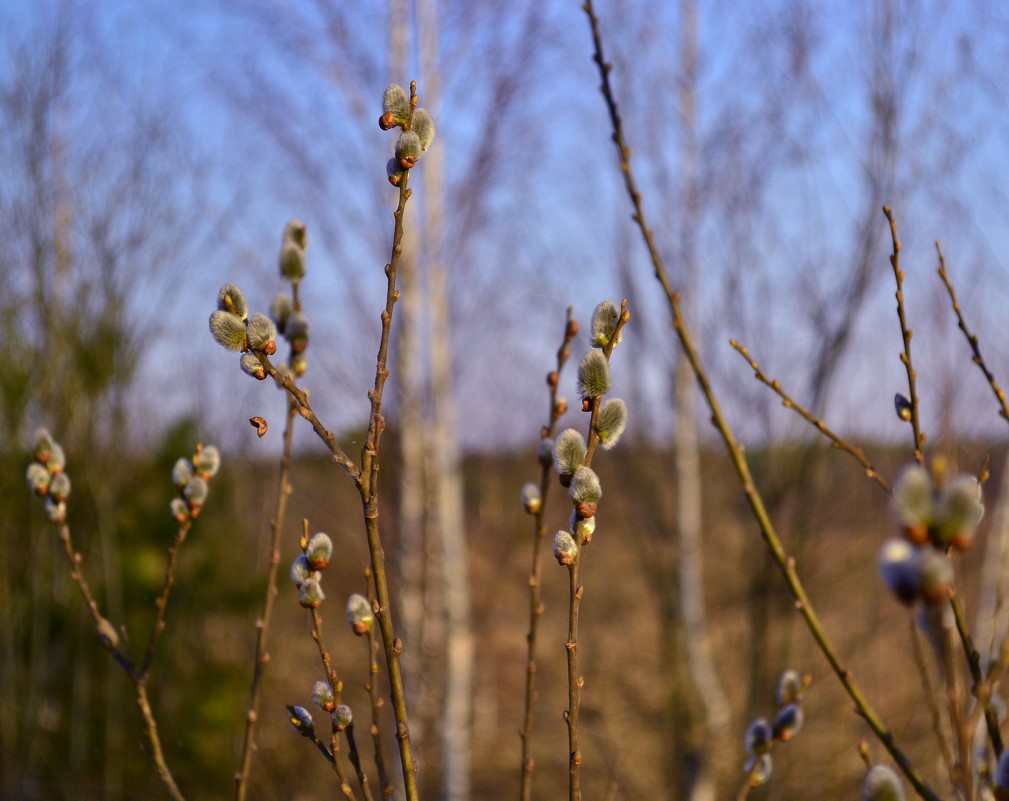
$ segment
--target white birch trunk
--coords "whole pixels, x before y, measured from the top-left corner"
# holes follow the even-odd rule
[[[695,409],[696,389],[693,373],[682,354],[677,363],[674,388],[678,551],[680,607],[683,618],[686,653],[691,675],[702,700],[707,720],[702,723],[708,739],[727,725],[729,714],[724,692],[720,686],[711,653],[706,619],[703,582],[701,465]],[[678,99],[683,147],[683,223],[681,237],[685,311],[692,323],[698,320],[698,277],[696,230],[699,223],[700,205],[698,178],[699,155],[697,143],[696,88],[699,40],[696,0],[681,0],[680,77]],[[709,758],[699,763],[693,781],[686,787],[693,801],[714,801],[714,791]]]
[[[449,294],[441,241],[444,203],[444,169],[443,150],[436,145],[426,156],[423,164],[425,181],[425,235],[428,239],[430,290],[430,350],[431,384],[434,418],[430,447],[436,469],[436,531],[441,543],[445,618],[446,654],[443,716],[441,720],[443,797],[449,801],[470,801],[470,759],[474,655],[462,486],[453,381]],[[440,77],[437,6],[436,0],[418,0],[417,13],[421,71],[424,78],[425,105],[437,116]]]

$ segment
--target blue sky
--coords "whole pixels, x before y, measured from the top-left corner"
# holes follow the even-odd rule
[[[216,287],[231,279],[244,286],[254,307],[265,308],[277,286],[274,263],[284,222],[295,215],[309,224],[311,277],[305,286],[306,309],[314,324],[311,374],[333,426],[352,426],[364,413],[391,222],[382,166],[393,141],[374,126],[381,91],[388,80],[386,22],[379,10],[338,12],[329,31],[305,3],[205,4],[178,2],[76,4],[9,2],[0,11],[3,69],[10,49],[69,8],[85,23],[79,41],[84,62],[102,63],[80,86],[121,110],[101,123],[111,130],[132,126],[146,113],[157,117],[169,132],[159,156],[174,178],[166,188],[182,208],[198,210],[171,265],[160,265],[163,332],[149,354],[139,395],[155,396],[162,419],[197,413],[209,430],[235,430],[234,423],[283,401],[245,379],[204,332]],[[440,6],[443,79],[437,119],[444,158],[458,384],[464,441],[477,446],[535,438],[543,401],[538,394],[568,304],[585,320],[596,301],[634,293],[641,304],[615,372],[645,405],[639,418],[664,437],[670,426],[668,371],[675,354],[664,309],[629,218],[590,54],[588,25],[574,3],[504,3],[482,12],[460,3]],[[817,296],[830,313],[858,253],[855,231],[865,213],[867,140],[874,119],[869,84],[880,49],[878,3],[746,4],[701,3],[701,64],[697,95],[702,177],[711,181],[698,222],[701,331],[718,385],[747,436],[761,438],[803,430],[782,414],[756,414],[752,403],[767,404],[726,342],[736,335],[800,398],[808,394]],[[896,5],[888,65],[899,95],[893,205],[900,220],[909,309],[916,332],[926,419],[938,425],[943,387],[951,387],[960,426],[996,430],[984,420],[992,405],[937,290],[933,241],[942,238],[951,270],[996,374],[1009,360],[1001,334],[1009,274],[1005,257],[1007,104],[1003,87],[1009,27],[995,3]],[[676,107],[678,25],[675,10],[649,3],[598,4],[649,215],[668,260],[677,265],[683,161]],[[905,435],[888,413],[893,393],[903,388],[884,218],[879,213],[873,257],[878,269],[827,412],[845,428],[888,439]],[[521,76],[504,111],[490,99],[512,72]],[[161,366],[179,359],[193,380],[165,380]],[[529,6],[542,15],[531,35],[524,25]],[[486,163],[474,161],[484,141],[496,143]],[[417,183],[416,212],[423,210],[424,187]],[[83,118],[92,98],[74,98]]]

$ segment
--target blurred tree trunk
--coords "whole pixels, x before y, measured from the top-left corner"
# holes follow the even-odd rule
[[[18,483],[10,489],[10,507],[0,528],[0,603],[8,613],[0,642],[3,696],[0,705],[0,797],[75,797],[82,784],[100,785],[109,800],[123,797],[123,699],[119,686],[107,693],[105,676],[121,672],[103,655],[35,498],[28,497],[22,481],[29,430],[34,425],[47,425],[64,445],[74,484],[73,517],[86,537],[85,555],[92,558],[94,593],[116,622],[124,620],[117,526],[130,508],[122,496],[132,452],[124,406],[144,350],[165,325],[158,312],[169,302],[172,278],[160,264],[176,263],[185,254],[178,238],[192,218],[177,212],[162,120],[137,103],[129,120],[118,119],[109,106],[133,100],[125,81],[117,84],[108,51],[87,12],[68,3],[41,14],[8,43],[11,69],[0,77],[0,218],[8,235],[0,256],[0,311],[6,363],[0,379],[0,437]],[[151,220],[173,220],[173,226],[151,226]],[[85,454],[99,469],[87,470],[82,461]]]
[[[402,634],[405,645],[403,659],[406,687],[412,701],[411,737],[417,750],[422,754],[426,717],[421,711],[429,706],[430,677],[422,667],[424,660],[425,623],[430,614],[430,604],[425,592],[427,532],[424,418],[425,406],[424,360],[422,347],[423,285],[419,272],[421,262],[417,257],[418,236],[415,223],[406,226],[403,258],[400,273],[401,300],[396,323],[396,353],[399,381],[394,384],[398,391],[401,466],[399,476],[399,561]],[[407,84],[410,31],[408,3],[404,0],[390,0],[390,83]],[[410,217],[417,217],[412,204],[407,210]]]
[[[697,390],[693,373],[687,360],[681,355],[677,361],[674,379],[675,427],[676,520],[679,608],[683,622],[683,646],[691,680],[701,701],[699,721],[685,729],[694,735],[683,743],[684,753],[676,755],[679,766],[676,798],[710,801],[714,798],[714,786],[710,771],[712,736],[726,727],[729,715],[724,693],[720,685],[711,652],[704,597],[702,538],[702,490],[701,465],[695,407]],[[697,231],[700,224],[699,160],[696,93],[699,43],[698,14],[695,0],[681,0],[680,77],[677,94],[683,155],[683,200],[681,211],[680,241],[684,311],[692,323],[697,322],[700,306],[699,296]]]
[[[474,653],[462,481],[453,377],[448,273],[443,242],[445,198],[443,148],[433,148],[424,161],[426,253],[430,254],[430,372],[434,421],[431,448],[435,466],[435,524],[441,547],[443,569],[446,651],[444,710],[440,723],[442,746],[442,796],[449,801],[467,801],[470,797],[470,767]],[[418,0],[418,31],[421,73],[424,77],[426,103],[438,119],[440,77],[437,0]]]

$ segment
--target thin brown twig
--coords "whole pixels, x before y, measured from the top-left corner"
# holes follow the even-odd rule
[[[691,365],[712,416],[712,420],[723,439],[761,535],[814,639],[860,714],[922,798],[932,801],[939,801],[939,797],[925,781],[908,757],[898,746],[894,736],[872,708],[851,675],[836,653],[811,604],[795,569],[794,560],[787,556],[754,482],[741,446],[737,441],[721,410],[695,347],[692,336],[680,309],[679,296],[670,285],[664,263],[653,242],[630,165],[630,151],[623,136],[622,125],[609,80],[611,66],[605,61],[598,21],[594,13],[592,0],[586,0],[582,7],[589,19],[594,46],[594,59],[601,75],[601,88],[613,126],[613,140],[620,157],[620,167],[634,211],[633,218],[640,230],[650,256],[656,277],[666,294],[674,327],[684,354]]]
[[[384,269],[387,279],[386,303],[381,315],[381,332],[376,364],[374,387],[368,394],[371,408],[366,436],[362,446],[360,467],[351,461],[336,442],[334,434],[324,426],[311,408],[306,394],[298,388],[290,376],[280,374],[263,351],[254,351],[267,373],[297,401],[300,414],[310,421],[316,433],[328,448],[334,461],[353,479],[361,499],[372,572],[376,591],[376,617],[379,623],[389,678],[406,797],[407,801],[420,801],[416,778],[417,766],[412,753],[405,688],[400,660],[403,644],[395,634],[384,554],[378,521],[379,513],[378,495],[379,451],[381,436],[385,429],[385,420],[381,410],[385,384],[389,376],[387,361],[394,308],[399,296],[396,281],[401,259],[405,209],[412,192],[409,188],[410,169],[405,169],[398,184],[399,200],[394,215],[394,225],[390,258]],[[415,82],[410,83],[411,122],[418,101]]]
[[[848,453],[859,462],[868,478],[874,481],[888,494],[892,492],[889,484],[868,459],[862,449],[848,442],[829,428],[822,420],[792,399],[782,387],[778,379],[771,379],[762,372],[757,362],[752,357],[746,347],[741,345],[736,339],[730,339],[730,344],[747,362],[754,371],[756,378],[775,392],[782,400],[782,405],[794,411],[831,441],[833,447]]]
[[[568,706],[564,714],[569,736],[569,801],[581,801],[580,785],[582,757],[579,745],[580,700],[584,679],[579,672],[577,643],[580,613],[580,604],[584,594],[584,588],[581,579],[586,539],[581,526],[576,526],[573,534],[577,548],[576,558],[568,565],[569,577],[569,624],[566,644],[568,683]],[[589,468],[600,439],[596,426],[602,397],[597,396],[589,400],[590,417],[587,450],[581,465]],[[623,298],[617,322],[607,344],[601,350],[608,363],[613,350],[620,339],[622,329],[631,318],[627,306],[627,300]]]
[[[596,425],[601,404],[601,397],[592,399],[586,457],[583,461],[583,465],[587,467],[591,466],[593,457],[600,440]],[[614,329],[602,351],[608,363],[612,352],[620,340],[622,329],[630,319],[630,313],[627,306],[627,298],[621,301],[620,312]]]
[[[350,801],[354,801],[355,797],[351,786],[347,780],[342,766],[339,759],[339,741],[341,732],[335,721],[331,721],[331,735],[330,748],[333,758],[331,764],[339,782],[342,794]]]
[[[363,769],[354,734],[354,727],[352,721],[347,727],[345,731],[348,742],[348,756],[351,763],[355,770],[362,793],[364,801],[373,801],[367,774]]]
[[[525,703],[522,727],[519,732],[521,743],[521,756],[520,801],[532,801],[532,776],[535,765],[532,755],[532,742],[533,710],[537,692],[536,688],[537,670],[535,654],[538,624],[544,610],[541,598],[542,544],[546,534],[546,507],[553,469],[548,454],[539,453],[540,471],[539,489],[540,493],[540,507],[533,517],[532,560],[529,579],[529,626],[527,636],[527,649]],[[566,409],[558,401],[557,392],[558,380],[570,355],[570,344],[578,330],[577,322],[572,318],[572,309],[568,306],[562,343],[557,352],[555,370],[548,375],[549,399],[548,423],[541,428],[540,435],[541,446],[553,437],[557,422]]]
[[[262,611],[256,623],[256,641],[253,672],[250,688],[243,748],[235,781],[235,801],[243,801],[246,797],[252,761],[255,751],[255,734],[257,725],[261,686],[269,658],[267,650],[267,639],[277,592],[277,576],[281,559],[280,540],[286,514],[287,501],[292,491],[289,481],[294,422],[297,412],[294,400],[289,398],[283,438],[283,447],[274,512],[271,522],[271,556]]]
[[[972,782],[971,737],[966,728],[962,708],[960,674],[956,667],[956,649],[953,641],[955,634],[943,623],[941,605],[927,607],[931,625],[939,640],[940,662],[942,668],[949,719],[957,754],[952,777],[955,785],[964,799],[973,799]]]
[[[340,704],[342,689],[342,684],[329,653],[322,641],[322,617],[318,607],[309,607],[309,612],[311,623],[310,635],[317,647],[326,677],[334,696],[334,707]],[[353,791],[346,779],[339,757],[339,741],[340,731],[335,720],[330,719],[332,729],[330,746],[331,764],[340,784],[341,791],[349,800],[354,798]],[[309,522],[306,518],[303,522],[303,531],[300,541],[303,552],[307,546],[309,541]]]
[[[580,701],[583,680],[578,671],[578,663],[577,640],[581,599],[583,595],[580,566],[583,558],[583,548],[579,542],[578,552],[572,564],[568,566],[569,576],[569,613],[568,636],[566,643],[568,683],[568,708],[563,712],[569,735],[569,801],[581,801],[580,770],[582,758],[578,743],[579,735]]]
[[[361,469],[357,484],[362,502],[373,577],[378,605],[375,615],[379,622],[389,678],[406,797],[407,801],[420,801],[416,777],[417,768],[412,751],[405,689],[400,658],[403,647],[402,641],[395,635],[384,555],[378,522],[379,510],[378,502],[379,446],[385,423],[381,410],[384,386],[388,376],[387,359],[393,312],[399,293],[396,287],[396,278],[402,252],[403,222],[406,205],[411,195],[408,185],[410,170],[405,170],[399,185],[399,202],[394,215],[394,229],[390,258],[385,270],[387,281],[386,306],[381,316],[382,330],[377,358],[374,389],[369,393],[371,412],[367,434],[362,448]],[[411,82],[411,110],[417,106],[416,82]]]
[[[307,393],[299,388],[291,376],[278,370],[272,363],[267,354],[257,350],[255,354],[259,359],[266,373],[280,386],[286,390],[291,398],[296,402],[298,413],[311,423],[313,429],[329,450],[334,462],[342,468],[356,483],[361,480],[360,469],[346,454],[336,440],[335,434],[322,423],[312,408]]]
[[[889,223],[892,245],[890,260],[896,284],[895,298],[897,302],[897,310],[903,341],[903,350],[899,358],[906,369],[910,401],[911,423],[914,442],[914,453],[916,461],[920,464],[924,464],[924,446],[927,436],[920,428],[919,403],[916,386],[916,372],[913,367],[911,355],[911,340],[914,332],[907,325],[903,292],[903,282],[904,274],[899,265],[899,259],[901,244],[897,234],[897,223],[889,206],[883,206],[883,212]]]
[[[938,273],[944,284],[951,301],[953,310],[957,318],[958,326],[965,336],[972,351],[972,361],[980,368],[988,382],[999,404],[999,413],[1002,418],[1009,421],[1009,407],[1005,393],[999,385],[980,352],[978,337],[968,327],[961,310],[954,287],[946,269],[945,261],[940,242],[936,240],[935,245],[939,260]]]
[[[378,677],[379,669],[377,661],[378,644],[373,627],[369,626],[366,635],[369,665],[369,676],[367,688],[369,695],[372,721],[370,731],[373,743],[373,753],[382,793],[385,798],[392,798],[393,786],[387,775],[384,757],[384,751],[380,727],[381,709],[385,704],[378,687]],[[367,599],[374,610],[377,605],[371,568],[365,569]]]
[[[955,624],[962,643],[972,680],[972,693],[983,711],[989,738],[996,756],[1000,756],[1003,750],[1003,743],[999,726],[998,714],[990,702],[990,691],[985,690],[987,683],[981,668],[980,655],[974,644],[962,607],[957,596],[953,594],[949,600],[953,612]]]
[[[129,655],[119,647],[117,635],[113,626],[102,614],[81,569],[83,557],[74,547],[70,527],[65,523],[60,526],[59,537],[71,569],[71,577],[81,594],[96,626],[96,633],[103,645],[126,674],[134,688],[134,699],[143,720],[143,729],[147,742],[146,750],[153,764],[157,775],[173,801],[185,801],[165,758],[156,721],[147,694],[148,672],[138,671]],[[188,530],[192,522],[186,522],[183,526]]]
[[[941,759],[952,781],[954,758],[941,723],[941,714],[936,701],[937,696],[935,692],[925,656],[921,644],[921,634],[914,615],[913,611],[909,610],[908,616],[909,626],[909,634],[912,647],[912,655],[921,680],[924,693],[924,700],[929,712],[933,731],[940,753]]]
[[[897,289],[895,294],[904,345],[901,361],[905,366],[907,373],[911,407],[911,421],[915,442],[915,457],[920,464],[924,464],[923,447],[927,436],[920,431],[918,414],[919,406],[915,383],[916,373],[912,366],[910,344],[913,333],[907,326],[902,288],[903,282],[903,272],[899,267],[900,242],[897,233],[897,224],[890,208],[884,205],[883,210],[890,227],[893,250],[890,260],[893,268]],[[1005,397],[980,357],[976,336],[972,336],[963,320],[954,290],[945,268],[945,263],[940,244],[935,242],[940,263],[938,272],[950,295],[960,328],[965,333],[974,353],[974,361],[981,367],[1002,406],[1001,414],[1009,420],[1005,413]],[[973,646],[971,636],[956,596],[952,596],[950,601],[957,627],[973,680],[974,695],[980,703],[982,695],[980,690],[983,680],[977,651]],[[988,701],[983,701],[983,705],[989,736],[995,749],[1001,754],[1001,736],[999,732],[995,712]],[[965,766],[964,771],[970,772]]]
[[[165,577],[162,590],[155,602],[156,614],[147,650],[138,672],[138,677],[146,677],[150,669],[160,637],[165,628],[165,615],[168,603],[175,579],[174,573],[177,561],[178,550],[185,541],[192,522],[188,521],[179,525],[175,540],[168,550]]]

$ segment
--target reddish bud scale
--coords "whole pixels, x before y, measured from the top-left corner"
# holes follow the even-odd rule
[[[386,112],[379,117],[378,123],[381,130],[386,131],[396,126],[395,115],[391,112]]]
[[[930,540],[927,527],[923,525],[915,525],[904,527],[904,534],[907,539],[916,545],[921,546],[925,545]]]
[[[968,550],[972,545],[974,541],[974,531],[962,531],[955,534],[950,543],[951,547],[955,550],[962,553]]]
[[[580,519],[590,519],[595,516],[597,509],[597,503],[593,502],[583,502],[577,504],[575,508],[577,515]]]

